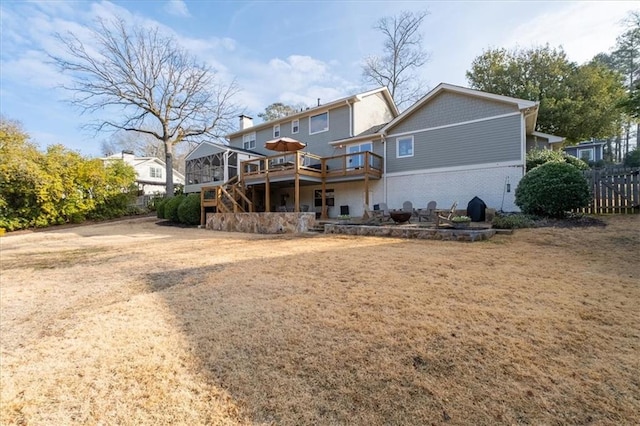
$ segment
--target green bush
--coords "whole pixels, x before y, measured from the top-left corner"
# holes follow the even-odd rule
[[[578,158],[567,154],[561,151],[556,151],[545,149],[533,149],[527,153],[526,160],[526,170],[531,171],[536,167],[549,162],[565,162],[575,167],[579,170],[589,170],[589,164]]]
[[[504,216],[497,215],[493,218],[492,223],[492,228],[503,229],[509,229],[530,228],[534,226],[535,222],[533,218],[527,215],[521,214],[514,214],[510,215]]]
[[[176,196],[168,198],[164,206],[164,218],[173,222],[179,223],[178,208],[182,202],[186,197],[182,195],[183,196]]]
[[[156,210],[157,216],[157,218],[161,219],[165,219],[165,209],[166,203],[168,199],[162,198],[157,198],[159,199],[155,199],[154,205]]]
[[[588,206],[590,199],[590,191],[586,180],[580,171],[573,166],[564,162],[549,162],[536,167],[524,176],[516,189],[515,196],[515,204],[519,206],[523,213],[547,217],[563,217],[567,211]]]
[[[180,223],[191,225],[198,225],[200,222],[200,217],[201,213],[200,208],[200,194],[194,194],[196,193],[187,195],[178,208],[178,215]]]
[[[640,167],[640,150],[637,146],[636,148],[628,152],[628,153],[624,158],[624,165],[628,167]]]

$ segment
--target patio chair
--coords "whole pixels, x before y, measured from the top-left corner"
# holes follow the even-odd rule
[[[436,210],[434,215],[435,219],[435,225],[437,229],[442,222],[452,224],[451,220],[456,214],[457,205],[457,201],[455,201],[449,210],[444,210],[440,211]]]
[[[391,217],[390,212],[386,204],[387,203],[380,203],[376,205],[374,205],[373,216],[378,218],[382,220],[383,221],[387,220],[391,220]]]
[[[403,204],[402,211],[406,212],[410,212],[413,213],[413,206],[411,201],[405,201]]]
[[[434,213],[436,209],[437,204],[436,201],[430,201],[427,205],[426,209],[419,209],[417,213],[418,213],[418,220],[421,221],[423,220],[430,221],[434,219]]]

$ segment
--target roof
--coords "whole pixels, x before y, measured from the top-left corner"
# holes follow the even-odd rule
[[[534,131],[538,110],[539,102],[532,101],[499,95],[445,83],[441,83],[429,92],[422,98],[404,111],[380,130],[385,134],[392,127],[400,122],[441,93],[446,92],[456,93],[494,101],[516,105],[519,110],[524,112],[527,119],[527,135]]]
[[[547,139],[550,144],[563,142],[565,139],[564,137],[556,136],[557,135],[548,134],[541,132],[535,131],[530,133],[530,135],[540,137]]]
[[[333,141],[329,142],[329,145],[336,145],[353,142],[363,139],[372,139],[373,136],[377,136],[382,137],[382,133],[379,131],[384,127],[385,127],[387,123],[377,125],[373,126],[357,135],[351,137]]]
[[[185,160],[188,160],[193,153],[203,144],[207,144],[216,147],[220,148],[222,150],[227,150],[239,152],[259,156],[264,156],[264,154],[254,151],[242,148],[235,147],[217,142],[207,141],[202,141],[196,146],[185,156]]]
[[[105,157],[99,159],[103,161],[122,160],[134,167],[142,165],[148,162],[152,162],[157,164],[161,166],[166,170],[166,163],[160,159],[156,157],[136,157],[131,154],[127,153],[129,157],[123,157],[122,153],[118,153]],[[173,169],[173,174],[183,178],[184,180],[184,175],[174,168]]]
[[[317,114],[342,105],[346,103],[353,103],[358,102],[365,97],[375,94],[380,93],[383,95],[391,107],[395,115],[400,114],[387,88],[385,87],[381,87],[376,89],[342,98],[293,114],[277,119],[262,123],[226,135],[228,139],[240,136],[250,131],[251,132],[271,127],[278,124],[307,116],[313,114]]]

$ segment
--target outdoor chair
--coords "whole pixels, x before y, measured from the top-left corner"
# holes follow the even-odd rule
[[[410,212],[413,213],[413,205],[411,201],[405,201],[403,204],[402,211],[406,212]]]
[[[390,212],[386,204],[387,203],[379,203],[379,210],[377,210],[377,214],[383,221],[386,220],[391,220],[391,217]],[[374,207],[374,212],[375,210],[375,205]]]
[[[434,219],[434,213],[436,209],[437,204],[436,201],[430,201],[427,205],[426,209],[419,209],[417,213],[418,213],[418,220],[421,221],[424,219],[427,221],[430,221]]]
[[[449,210],[444,210],[440,211],[436,210],[434,215],[435,219],[435,224],[436,228],[440,226],[441,223],[445,223],[452,224],[451,220],[456,214],[457,205],[457,201],[455,201]]]

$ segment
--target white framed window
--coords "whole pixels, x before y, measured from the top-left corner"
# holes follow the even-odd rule
[[[413,136],[404,136],[396,138],[396,157],[398,158],[413,157],[414,153],[414,140]]]
[[[579,153],[577,157],[583,160],[588,162],[590,161],[594,161],[595,154],[594,149],[595,148],[587,148],[583,149],[578,149],[577,153]]]
[[[323,132],[329,130],[329,123],[328,112],[309,117],[309,133],[310,135]]]
[[[291,126],[291,133],[293,134],[297,134],[299,131],[299,120],[297,119],[295,120],[293,120]]]
[[[243,135],[243,148],[246,149],[255,149],[256,147],[256,134],[257,133],[254,132]]]
[[[278,124],[273,126],[273,138],[279,138],[280,136],[280,125]]]
[[[150,176],[152,178],[162,178],[162,168],[158,167],[155,167],[151,166],[149,170]]]

